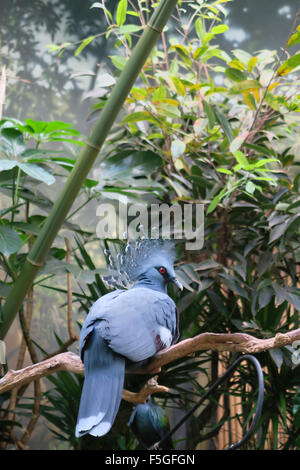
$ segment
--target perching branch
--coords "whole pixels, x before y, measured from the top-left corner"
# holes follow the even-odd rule
[[[150,360],[147,366],[134,372],[136,373],[143,374],[149,374],[157,372],[162,366],[180,358],[188,356],[197,351],[201,350],[236,351],[254,354],[270,349],[277,348],[292,344],[295,340],[300,340],[300,328],[283,334],[279,333],[274,337],[266,339],[259,339],[247,334],[239,333],[227,334],[205,333],[199,335],[193,338],[184,340],[157,354]],[[84,374],[84,366],[79,356],[71,352],[62,353],[38,363],[16,371],[10,369],[7,373],[0,381],[0,394],[17,387],[22,386],[43,377],[63,370],[80,374]],[[167,392],[168,388],[158,385],[155,378],[144,386],[140,392],[134,393],[127,390],[123,390],[123,399],[133,403],[143,403],[147,395],[159,392]]]
[[[59,371],[67,371],[79,374],[84,374],[84,367],[80,357],[71,352],[66,352],[47,359],[36,364],[31,365],[23,369],[17,370],[9,370],[5,376],[0,381],[0,393],[3,393],[11,389],[18,388],[43,377]],[[162,386],[157,383],[157,376],[148,381],[138,393],[131,392],[127,390],[123,390],[123,399],[132,403],[145,403],[147,396],[159,392],[167,392],[170,390],[166,387]]]
[[[172,346],[168,349],[161,351],[155,355],[147,367],[137,372],[142,373],[148,373],[182,357],[190,355],[195,352],[201,350],[205,350],[230,351],[254,354],[270,349],[277,348],[292,344],[295,340],[300,340],[300,328],[283,334],[279,333],[274,337],[266,339],[259,339],[244,333],[221,334],[213,333],[203,333],[193,338],[184,340]]]

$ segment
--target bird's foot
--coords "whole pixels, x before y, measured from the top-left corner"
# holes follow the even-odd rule
[[[155,443],[149,450],[157,450],[157,451],[161,450],[159,446],[159,442]]]

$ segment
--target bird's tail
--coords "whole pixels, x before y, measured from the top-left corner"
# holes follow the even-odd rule
[[[91,334],[84,352],[85,378],[81,398],[75,434],[78,438],[88,433],[94,436],[101,436],[107,433],[110,429],[114,421],[120,405],[124,381],[125,365],[125,359],[112,351],[102,337],[98,328],[96,326]]]

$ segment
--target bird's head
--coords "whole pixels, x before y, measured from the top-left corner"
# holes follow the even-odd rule
[[[148,260],[144,264],[137,278],[137,282],[148,284],[158,288],[161,290],[165,290],[169,282],[175,284],[178,288],[182,290],[183,286],[177,278],[174,269],[173,263],[173,259],[168,258],[168,256],[164,256],[164,254],[159,253],[154,255]]]
[[[147,285],[160,290],[166,290],[167,284],[171,282],[181,289],[183,288],[176,276],[174,269],[174,263],[176,255],[174,240],[166,239],[151,239],[143,238],[132,242],[128,242],[122,253],[118,254],[117,257],[109,256],[110,266],[112,274],[103,278],[111,286],[117,287],[120,285],[124,287],[131,287],[134,285]]]

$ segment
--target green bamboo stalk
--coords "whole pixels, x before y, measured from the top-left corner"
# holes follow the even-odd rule
[[[27,293],[46,257],[50,248],[86,178],[121,108],[162,31],[177,3],[177,0],[161,0],[139,40],[125,66],[89,137],[87,144],[83,148],[65,184],[26,260],[20,275],[16,281],[8,296],[2,312],[2,322],[0,326],[0,339],[4,338],[25,298]]]

